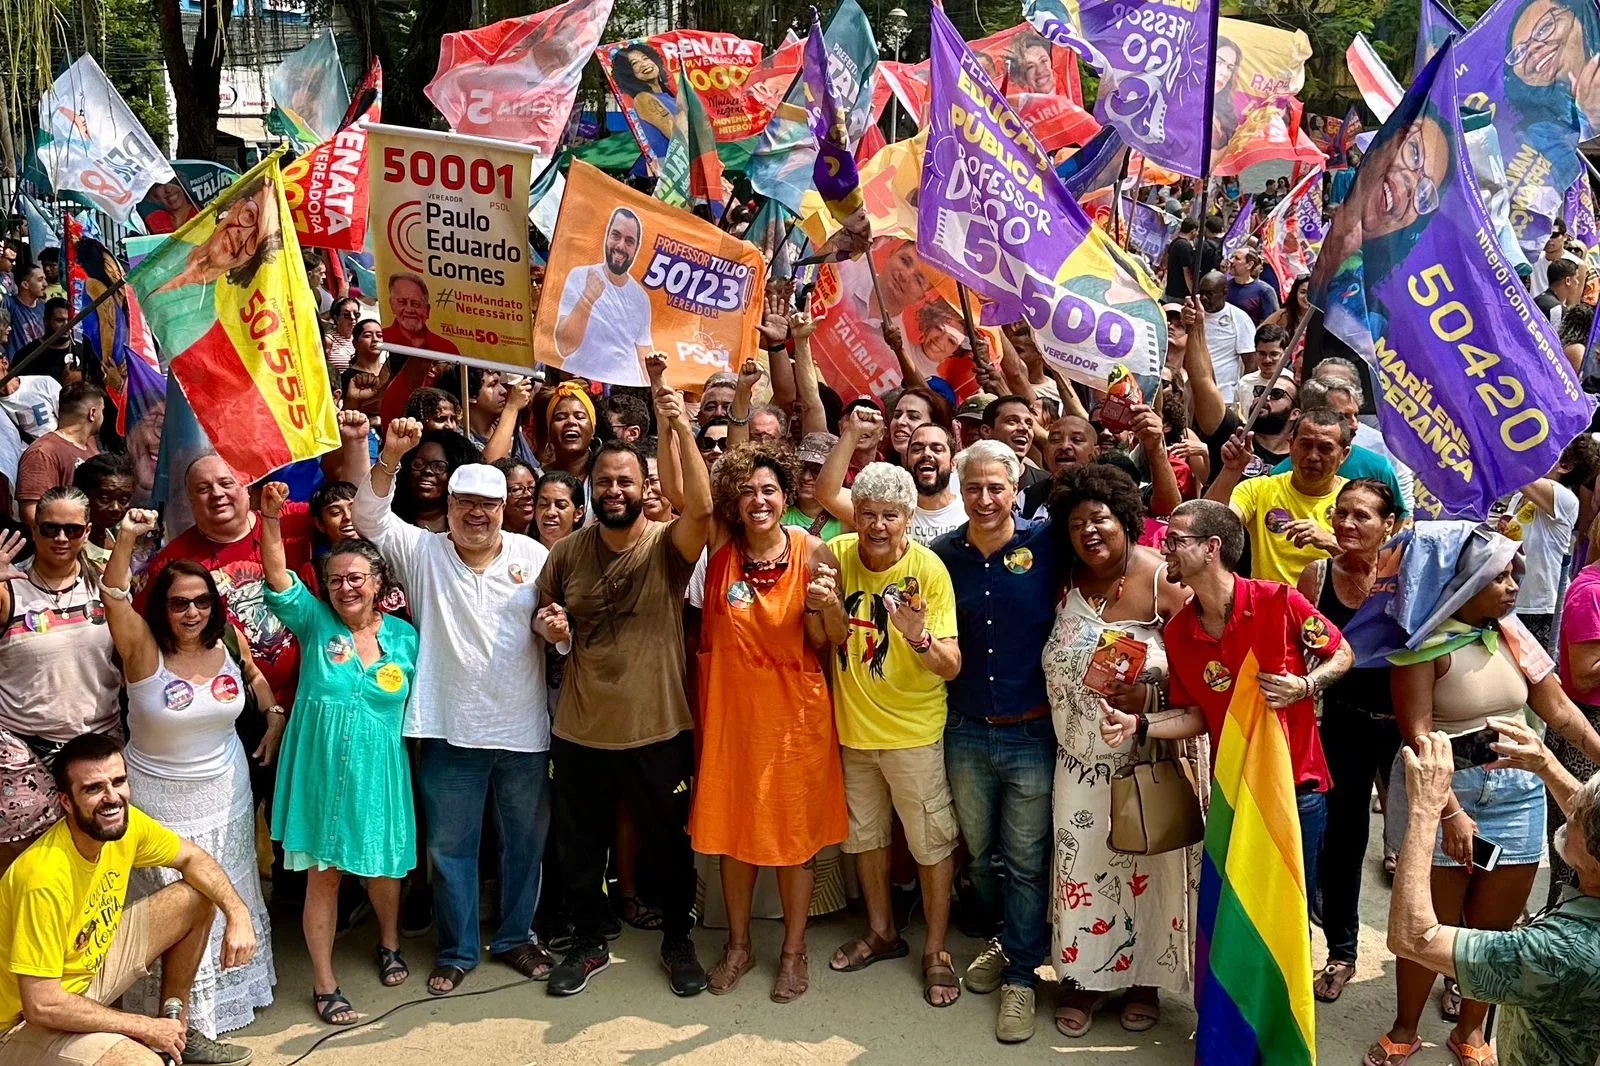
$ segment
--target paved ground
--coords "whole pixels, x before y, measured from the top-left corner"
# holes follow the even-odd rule
[[[777,922],[758,922],[755,935],[758,964],[732,995],[678,1000],[669,993],[657,959],[658,937],[629,930],[613,945],[614,963],[580,996],[559,1000],[529,982],[489,991],[518,979],[510,969],[490,962],[469,976],[459,993],[439,1000],[425,997],[431,940],[405,942],[413,974],[407,984],[391,991],[378,985],[370,953],[376,927],[360,927],[340,944],[337,962],[342,986],[359,1009],[373,1016],[409,1000],[425,999],[370,1027],[342,1032],[306,1057],[307,1066],[533,1066],[596,1066],[618,1062],[636,1066],[809,1066],[997,1062],[1061,1062],[1071,1066],[1175,1066],[1192,1063],[1193,1010],[1187,1002],[1168,1002],[1158,1027],[1138,1036],[1121,1031],[1115,1013],[1102,1013],[1087,1037],[1070,1041],[1051,1026],[1055,986],[1041,986],[1038,1032],[1030,1043],[1006,1048],[992,1038],[996,997],[965,994],[948,1010],[928,1008],[919,999],[919,926],[910,932],[914,956],[846,976],[826,970],[832,948],[858,931],[854,917],[842,916],[814,923],[810,932],[812,988],[799,1002],[781,1007],[767,1000],[782,934]],[[1381,942],[1389,895],[1378,865],[1376,838],[1366,864],[1360,970],[1338,1004],[1318,1006],[1319,1061],[1344,1066],[1360,1063],[1363,1050],[1389,1024],[1393,1008],[1393,964]],[[331,1031],[317,1021],[309,1002],[309,970],[297,929],[284,927],[276,936],[279,1002],[234,1038],[255,1049],[257,1066],[289,1066],[307,1053],[317,1038]],[[1417,1066],[1451,1063],[1442,1041],[1449,1028],[1430,1007],[1422,1026],[1429,1046],[1412,1061]],[[724,937],[719,931],[699,930],[696,939],[705,965],[715,962]],[[951,945],[960,968],[973,957],[978,945],[961,938]],[[1324,961],[1319,933],[1313,963]],[[1543,876],[1535,896],[1543,899]]]

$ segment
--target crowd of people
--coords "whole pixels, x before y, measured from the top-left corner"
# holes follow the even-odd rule
[[[216,1038],[246,1026],[277,994],[273,950],[296,911],[312,970],[309,1008],[329,1026],[361,1021],[334,968],[334,937],[373,914],[372,966],[388,987],[410,979],[406,939],[435,932],[427,993],[452,994],[488,956],[562,997],[581,993],[608,965],[622,923],[661,933],[660,960],[672,993],[730,995],[755,974],[779,1005],[801,1000],[820,967],[841,975],[911,955],[929,1008],[996,993],[995,1037],[1010,1044],[1033,1037],[1041,971],[1055,974],[1054,1028],[1082,1038],[1108,1003],[1123,1030],[1149,1031],[1169,998],[1195,996],[1202,856],[1198,845],[1141,855],[1112,849],[1113,782],[1159,752],[1191,766],[1200,801],[1240,673],[1249,669],[1283,724],[1309,914],[1327,940],[1315,998],[1336,1002],[1354,974],[1374,791],[1384,809],[1395,1017],[1366,1053],[1368,1066],[1400,1066],[1419,1049],[1434,977],[1444,975],[1448,1046],[1462,1063],[1494,1063],[1484,1016],[1499,1003],[1498,1062],[1590,1066],[1600,1054],[1600,562],[1592,551],[1600,440],[1587,434],[1483,524],[1417,520],[1418,481],[1384,447],[1361,362],[1300,344],[1304,278],[1281,307],[1252,247],[1221,258],[1218,218],[1184,223],[1166,262],[1168,350],[1157,391],[1112,421],[1096,391],[1059,377],[1022,327],[967,342],[981,391],[959,401],[938,379],[846,401],[821,381],[809,347],[816,322],[773,282],[759,336],[764,352],[684,395],[661,384],[664,357],[650,356],[645,389],[434,363],[389,353],[366,303],[330,293],[323,328],[342,446],[319,460],[248,485],[216,454],[180,472],[192,526],[146,508],[100,367],[50,336],[67,319],[47,268],[18,243],[0,342],[20,371],[0,391],[0,571],[0,1030],[0,1063],[246,1062],[250,1052]],[[1359,631],[1388,549],[1406,533],[1408,649],[1375,652]],[[808,919],[845,908],[859,892],[858,934],[812,963]],[[1533,278],[1570,317],[1571,262],[1558,252]],[[755,917],[782,918],[780,957],[757,956]],[[1547,909],[1523,923],[1543,857],[1553,868]],[[697,923],[727,930],[707,969],[692,938]],[[951,953],[952,925],[984,941],[974,958]],[[272,839],[270,868],[256,846],[258,816]]]

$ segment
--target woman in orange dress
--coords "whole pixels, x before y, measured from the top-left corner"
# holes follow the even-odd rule
[[[782,958],[770,998],[783,1004],[801,996],[809,985],[805,933],[817,851],[843,841],[848,830],[841,764],[830,697],[819,654],[846,639],[846,621],[837,586],[837,562],[823,541],[801,529],[783,527],[781,518],[796,495],[799,472],[794,452],[769,442],[739,445],[717,463],[712,476],[716,526],[709,548],[699,665],[701,750],[690,829],[695,851],[719,857],[730,935],[721,960],[708,976],[710,992],[726,995],[755,964],[750,936],[752,896],[759,867],[776,867],[785,926]]]

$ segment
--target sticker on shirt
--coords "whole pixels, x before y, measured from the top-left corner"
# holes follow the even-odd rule
[[[404,674],[400,667],[393,663],[389,663],[380,668],[376,674],[376,680],[380,688],[385,692],[392,693],[398,692],[404,686]]]
[[[1313,616],[1307,618],[1301,628],[1301,640],[1307,649],[1315,651],[1326,647],[1331,639],[1327,624],[1321,617]]]
[[[192,703],[194,695],[193,687],[187,682],[180,679],[175,679],[167,684],[163,690],[164,705],[170,711],[182,711]]]
[[[327,641],[324,649],[326,658],[334,665],[341,665],[351,660],[356,651],[353,639],[347,635],[337,635]]]
[[[1034,562],[1034,556],[1031,549],[1024,547],[1013,550],[1005,555],[1004,562],[1005,568],[1014,574],[1024,574],[1030,570]]]
[[[1258,455],[1252,453],[1245,469],[1241,476],[1241,480],[1269,475],[1272,467]]]
[[[1282,535],[1294,520],[1290,512],[1283,508],[1273,508],[1268,511],[1264,518],[1265,527],[1272,534]]]
[[[211,684],[211,691],[215,700],[222,703],[230,703],[240,696],[240,687],[237,681],[231,675],[223,674],[214,678]]]
[[[742,609],[750,607],[755,600],[756,596],[754,589],[748,582],[742,580],[732,583],[728,588],[726,596],[727,602],[730,607],[736,609]]]
[[[1215,692],[1224,692],[1231,688],[1232,680],[1231,673],[1226,666],[1219,661],[1214,660],[1207,663],[1203,672],[1203,679],[1205,684]]]
[[[519,564],[513,563],[508,566],[508,574],[513,583],[519,585],[525,583],[527,579],[527,574],[525,568]]]
[[[52,613],[46,609],[26,611],[23,619],[25,627],[29,632],[41,634],[48,633],[53,626]]]

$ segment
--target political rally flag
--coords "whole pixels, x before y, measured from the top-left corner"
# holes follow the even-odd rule
[[[334,136],[351,101],[332,28],[328,28],[303,47],[280,62],[268,82],[275,103],[267,121],[269,131],[287,137],[301,153]]]
[[[309,286],[282,185],[278,153],[273,154],[239,179],[140,263],[129,277],[171,375],[178,380],[216,449],[247,482],[289,463],[317,456],[338,446],[339,436],[317,321],[317,304]]]
[[[1172,4],[1157,0],[1024,0],[1022,12],[1035,29],[1050,42],[1076,50],[1102,74],[1094,115],[1101,122],[1118,130],[1126,144],[1165,168],[1196,177],[1206,174],[1206,122],[1210,107],[1215,59],[1219,0],[1197,0],[1189,4]]]
[[[1316,261],[1325,239],[1326,229],[1320,199],[1323,171],[1317,170],[1306,175],[1268,215],[1262,226],[1262,251],[1277,278],[1281,298],[1287,299],[1296,279],[1310,272]]]
[[[535,14],[503,20],[485,27],[446,34],[441,41],[438,69],[424,91],[456,132],[519,142],[537,147],[546,156],[553,155],[565,131],[583,69],[598,44],[613,6],[613,0],[571,0]]]
[[[1442,0],[1420,0],[1419,21],[1413,71],[1420,74],[1427,62],[1452,34],[1459,36],[1466,34],[1466,28]]]
[[[717,143],[710,121],[698,95],[690,83],[686,68],[680,68],[678,79],[678,111],[673,120],[673,136],[661,165],[655,196],[666,203],[683,208],[699,205],[721,205],[723,197],[723,166],[717,151]]]
[[[809,125],[804,84],[795,84],[774,112],[748,164],[747,176],[756,192],[780,202],[792,213],[801,214],[803,194],[814,185],[814,166],[819,148]],[[870,23],[857,0],[841,0],[822,37],[828,56],[828,70],[834,92],[845,117],[847,142],[852,152],[872,123],[874,71],[878,61],[878,50]]]
[[[763,309],[766,263],[757,248],[696,217],[610,179],[594,167],[575,159],[569,172],[534,325],[533,356],[540,361],[591,380],[639,387],[647,383],[643,359],[656,349],[668,355],[666,382],[678,388],[702,385],[708,373],[738,368],[751,352]]]
[[[1459,114],[1456,47],[1448,41],[1412,85],[1367,152],[1344,209],[1337,214],[1312,274],[1309,298],[1324,310],[1325,327],[1368,361],[1377,387],[1380,425],[1394,458],[1411,468],[1448,515],[1484,519],[1494,501],[1546,475],[1567,443],[1587,428],[1591,410],[1554,331],[1503,254],[1475,185]]]
[[[931,96],[928,151],[922,171],[917,248],[924,259],[990,302],[981,311],[985,325],[1025,320],[1034,329],[1044,356],[1074,379],[1103,388],[1109,370],[1121,363],[1137,374],[1153,375],[1166,350],[1165,319],[1158,305],[1162,289],[1132,257],[1091,224],[1078,203],[1068,195],[1047,154],[994,85],[982,63],[972,54],[940,8],[931,10]]]
[[[134,290],[125,286],[87,314],[77,328],[102,368],[112,368],[105,376],[107,394],[117,412],[117,431],[130,439],[130,452],[138,457],[137,440],[129,435],[162,402],[166,386],[153,339]],[[75,236],[72,241],[72,256],[66,279],[70,306],[75,315],[91,307],[100,296],[123,279],[123,271],[117,259],[96,239]],[[69,223],[69,232],[77,228],[75,223]]]
[[[1600,234],[1597,230],[1596,209],[1590,176],[1585,169],[1574,181],[1565,194],[1562,215],[1567,232],[1583,244],[1585,248],[1593,251],[1600,243]]]
[[[716,142],[739,141],[762,132],[772,108],[763,106],[746,88],[752,74],[763,62],[763,45],[731,33],[683,29],[601,46],[595,54],[633,134],[653,167],[666,155],[679,109],[686,98],[678,86],[681,74],[698,97]]]
[[[40,99],[37,155],[52,187],[58,192],[75,192],[120,223],[127,223],[152,185],[174,180],[174,170],[107,79],[92,55],[85,54],[65,70]]]
[[[1241,203],[1237,213],[1224,236],[1222,244],[1222,253],[1224,260],[1231,256],[1239,247],[1243,246],[1250,235],[1255,212],[1253,195],[1247,193]]]
[[[364,113],[348,114],[338,131],[284,168],[283,181],[296,232],[304,246],[331,248],[340,251],[355,251],[364,247],[369,207],[368,151],[366,125],[381,120],[381,69],[375,59],[351,104],[367,98],[370,102]]]
[[[1346,50],[1347,66],[1365,102],[1381,122],[1386,121],[1399,102],[1403,91],[1398,81],[1364,35],[1358,32]]]
[[[832,248],[823,250],[853,257],[866,251],[870,236],[856,161],[851,151],[846,114],[835,94],[830,74],[828,54],[817,9],[813,6],[811,30],[805,52],[803,82],[809,127],[817,142],[817,154],[813,169],[813,183],[828,211],[841,228],[830,240]]]

